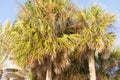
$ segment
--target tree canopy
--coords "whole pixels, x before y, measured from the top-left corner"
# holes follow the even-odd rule
[[[24,68],[25,68],[29,67],[35,78],[32,80],[45,80],[45,76],[46,76],[46,80],[51,80],[52,78],[56,78],[56,80],[61,79],[65,80],[65,76],[67,80],[79,80],[80,77],[74,77],[79,75],[80,74],[87,80],[89,77],[85,78],[84,76],[90,73],[90,79],[91,80],[96,80],[96,71],[95,61],[97,62],[95,58],[96,56],[100,54],[104,56],[104,54],[108,54],[115,40],[115,35],[112,31],[108,31],[108,29],[114,26],[114,23],[117,17],[113,14],[108,12],[100,6],[98,5],[92,5],[82,10],[77,8],[71,1],[72,0],[27,0],[25,4],[21,5],[20,10],[14,24],[10,24],[10,21],[6,22],[5,27],[3,27],[0,37],[1,53],[6,53],[10,55],[14,56],[15,63]],[[81,70],[88,68],[89,68],[89,70]],[[72,77],[71,79],[71,75],[73,75]]]

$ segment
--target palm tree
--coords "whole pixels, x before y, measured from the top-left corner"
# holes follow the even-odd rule
[[[114,79],[119,80],[120,78],[120,74],[119,76],[120,70],[120,47],[115,47],[111,53],[110,55],[110,59],[114,61],[113,63],[117,65],[111,66],[109,67],[118,68],[116,70],[114,69],[116,73],[115,74]]]
[[[74,12],[75,11],[73,6],[66,0],[62,0],[60,1],[56,0],[50,1],[52,0],[43,1],[45,0],[33,0],[35,1],[28,0],[25,5],[22,5],[21,7],[21,11],[18,15],[18,20],[12,25],[13,27],[9,24],[10,25],[6,25],[5,29],[3,32],[1,42],[2,40],[2,46],[4,51],[9,54],[14,56],[14,58],[19,66],[21,66],[25,68],[26,66],[30,67],[32,72],[36,71],[34,74],[36,73],[35,77],[37,74],[36,80],[40,78],[40,72],[39,67],[40,69],[42,65],[45,65],[42,71],[46,73],[46,80],[51,80],[52,78],[52,67],[54,67],[54,72],[57,74],[59,74],[65,67],[69,65],[69,59],[67,55],[71,52],[74,48],[73,48],[77,39],[76,38],[77,34],[73,34],[69,35],[66,33],[70,30],[66,28],[68,28],[72,26],[74,24],[70,24],[69,16],[70,17],[74,15],[73,11]]]
[[[107,50],[107,53],[108,53],[106,58],[103,58],[105,57],[101,54],[105,53],[106,51],[105,49],[104,52],[101,52],[103,53],[98,55],[98,57],[96,57],[96,61],[97,65],[98,65],[96,69],[97,71],[97,79],[100,80],[104,80],[102,79],[107,80],[114,80],[112,79],[118,80],[119,78],[119,69],[120,71],[119,64],[120,59],[119,56],[120,58],[119,52],[120,54],[120,48],[118,47],[116,47],[112,50]]]
[[[79,32],[83,39],[82,42],[84,43],[81,43],[81,46],[84,45],[86,46],[88,58],[89,67],[90,79],[91,80],[96,80],[96,76],[95,65],[94,56],[95,58],[96,53],[101,52],[107,47],[105,46],[110,47],[113,43],[115,38],[114,33],[113,34],[110,30],[109,33],[107,29],[114,26],[114,24],[113,24],[115,20],[115,15],[105,11],[101,6],[97,5],[93,5],[93,6],[88,7],[90,8],[85,9],[77,14],[79,14],[79,15],[78,19],[84,27],[82,28],[84,29]]]

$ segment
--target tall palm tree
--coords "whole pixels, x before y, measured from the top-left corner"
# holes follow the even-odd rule
[[[101,6],[97,5],[93,5],[93,6],[88,7],[90,8],[85,9],[77,14],[79,14],[79,15],[78,19],[84,27],[82,28],[84,29],[79,32],[83,39],[84,44],[81,43],[81,46],[84,45],[86,46],[88,58],[89,70],[90,76],[90,80],[96,80],[96,76],[95,65],[94,56],[95,58],[96,53],[103,51],[103,48],[104,50],[106,46],[109,47],[113,44],[115,37],[114,33],[113,33],[109,30],[108,32],[108,28],[112,27],[115,25],[113,24],[115,20],[115,15],[105,11]]]
[[[3,32],[1,42],[2,40],[2,46],[4,51],[9,54],[14,56],[14,58],[19,66],[25,67],[28,66],[31,68],[32,72],[37,71],[33,74],[37,73],[37,78],[40,78],[40,73],[39,68],[41,68],[41,65],[45,65],[43,69],[46,74],[46,80],[51,80],[52,78],[52,67],[54,67],[54,70],[56,74],[59,74],[65,67],[69,65],[69,59],[67,55],[71,52],[74,48],[73,48],[77,39],[76,38],[77,34],[73,34],[69,35],[71,33],[68,33],[69,29],[66,29],[72,26],[75,26],[71,23],[70,25],[70,20],[74,14],[73,12],[75,11],[73,5],[66,0],[60,0],[62,1],[54,0],[45,0],[47,1],[41,0],[37,0],[31,1],[33,0],[28,0],[25,5],[23,5],[22,4],[20,13],[18,15],[18,19],[11,27],[10,23],[9,25],[6,25],[5,29]]]

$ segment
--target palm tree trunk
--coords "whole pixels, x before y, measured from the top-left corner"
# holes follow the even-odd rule
[[[90,76],[90,80],[96,80],[96,76],[95,65],[94,56],[95,52],[93,50],[89,50],[88,54],[88,58],[89,70]]]
[[[46,80],[52,80],[52,65],[51,61],[48,61],[49,66],[48,67],[46,73]]]

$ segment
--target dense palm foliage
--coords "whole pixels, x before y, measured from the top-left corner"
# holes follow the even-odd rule
[[[34,70],[38,78],[42,76],[42,75],[38,69],[42,67],[44,64],[43,72],[41,73],[46,73],[46,79],[48,75],[49,73],[52,77],[51,72],[51,68],[53,68],[49,66],[53,66],[54,68],[54,72],[58,74],[68,65],[69,65],[69,60],[67,55],[71,52],[73,48],[75,43],[74,44],[76,34],[69,35],[63,33],[68,31],[62,28],[63,26],[68,27],[72,25],[73,24],[69,25],[69,21],[67,21],[69,17],[70,16],[75,15],[70,13],[73,12],[72,5],[66,1],[67,0],[57,1],[51,1],[53,2],[47,1],[43,1],[35,0],[34,2],[31,1],[27,1],[25,5],[21,6],[22,11],[21,12],[18,17],[18,21],[15,22],[12,28],[10,25],[11,24],[6,24],[5,30],[3,35],[2,36],[2,41],[4,45],[5,43],[7,47],[4,47],[5,51],[11,55],[15,56],[15,60],[17,60],[18,65],[25,67],[28,66],[30,67],[32,72],[34,73]],[[69,11],[69,15],[67,14]],[[65,11],[63,10],[64,8],[65,10]],[[38,70],[38,72],[35,71]],[[65,16],[67,15],[68,17]]]
[[[100,80],[104,80],[102,79],[107,80],[119,80],[120,76],[119,78],[119,70],[120,72],[119,64],[119,60],[120,62],[119,57],[120,51],[119,53],[120,49],[120,48],[114,48],[116,49],[112,49],[114,50],[112,51],[108,54],[106,58],[104,58],[104,55],[103,57],[100,53],[98,57],[96,57],[96,61],[97,65],[98,65],[96,69],[97,71],[97,79]]]
[[[97,5],[90,6],[89,8],[82,10],[77,9],[74,5],[70,0],[27,0],[25,4],[21,6],[20,11],[16,20],[12,26],[8,21],[6,24],[0,36],[1,36],[0,40],[1,48],[2,46],[1,51],[2,53],[6,53],[9,55],[14,56],[14,59],[18,65],[22,67],[26,70],[27,68],[31,69],[27,71],[30,71],[32,74],[32,80],[81,80],[86,80],[90,78],[90,80],[96,80],[96,73],[94,57],[99,54],[103,55],[103,56],[108,53],[107,49],[111,48],[115,38],[115,35],[111,32],[106,30],[111,27],[114,26],[115,17],[116,16],[112,14],[105,11],[104,9]],[[88,75],[90,72],[90,76]]]
[[[106,32],[106,31],[108,28],[113,26],[113,22],[115,21],[115,16],[112,14],[105,12],[106,11],[99,6],[94,5],[96,6],[92,6],[89,8],[84,10],[80,13],[80,17],[83,17],[79,19],[84,25],[84,27],[82,31],[80,31],[80,33],[85,41],[84,44],[86,45],[88,58],[89,65],[89,69],[91,78],[90,80],[96,80],[95,67],[93,69],[93,65],[94,67],[95,65],[94,61],[95,53],[101,52],[106,48],[111,46],[111,44],[113,44],[115,37],[113,33],[111,32],[107,33],[109,32]]]

